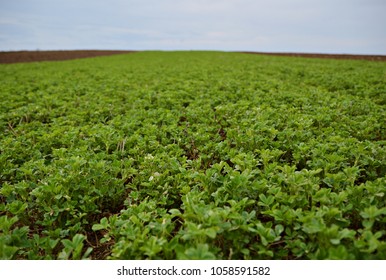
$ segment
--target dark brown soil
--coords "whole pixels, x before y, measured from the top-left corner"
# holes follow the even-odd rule
[[[75,59],[110,55],[130,53],[136,51],[121,51],[99,50],[75,50],[73,51],[27,51],[5,52],[0,52],[0,63],[14,63],[25,62],[48,61],[57,61]],[[328,54],[306,53],[280,53],[258,52],[243,52],[241,53],[266,55],[281,56],[303,57],[314,58],[344,59],[349,59],[377,61],[386,61],[386,55],[359,55],[337,54]]]
[[[122,51],[88,50],[75,50],[73,51],[27,51],[5,52],[0,52],[0,63],[14,63],[25,62],[48,61],[57,61],[75,59],[101,56],[130,53],[134,51]]]
[[[359,60],[380,61],[386,61],[386,55],[360,55],[338,54],[329,54],[307,53],[280,53],[258,52],[243,52],[241,53],[254,54],[266,55],[281,56],[302,57],[313,58],[317,58],[338,59],[344,59]]]

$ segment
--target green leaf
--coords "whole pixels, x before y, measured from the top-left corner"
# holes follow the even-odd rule
[[[214,260],[216,259],[215,255],[211,252],[210,253],[208,244],[198,244],[197,246],[186,249],[184,253],[178,255],[179,260],[180,259],[199,260]]]
[[[330,239],[330,242],[335,245],[341,244],[340,243],[340,239]]]
[[[104,217],[100,220],[100,224],[95,224],[92,226],[92,230],[95,231],[101,230],[103,229],[107,229],[109,227],[109,223],[106,217]]]
[[[5,244],[0,240],[0,259],[3,260],[9,260],[13,259],[14,256],[19,249],[18,247],[13,246],[9,246]]]
[[[216,238],[217,232],[217,228],[212,228],[214,227],[205,229],[205,234],[209,237],[213,239]]]
[[[171,214],[174,216],[180,216],[181,214],[180,210],[178,209],[170,209],[169,212]]]
[[[386,215],[386,207],[379,209],[375,206],[371,206],[363,210],[360,214],[363,218],[368,219],[373,219],[381,215]]]
[[[278,236],[284,231],[284,227],[280,224],[279,224],[275,226],[275,230],[276,236]]]
[[[317,233],[323,231],[325,228],[325,224],[322,218],[320,217],[314,217],[304,223],[302,228],[305,233],[312,234]]]
[[[15,216],[9,219],[8,216],[4,215],[2,216],[0,216],[0,230],[4,233],[8,233],[11,227],[19,220],[17,216]]]
[[[28,209],[28,204],[26,203],[21,202],[23,201],[16,200],[9,204],[8,204],[6,208],[13,214],[16,215],[21,214],[26,211],[27,207]]]

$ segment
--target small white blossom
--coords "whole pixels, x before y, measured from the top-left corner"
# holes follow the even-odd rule
[[[147,154],[145,157],[146,160],[150,160],[154,159],[154,156],[150,155],[152,154]]]

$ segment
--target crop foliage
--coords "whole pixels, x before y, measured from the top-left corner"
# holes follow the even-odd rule
[[[338,259],[386,259],[386,112],[386,63],[377,62],[291,58],[218,52],[141,52],[133,54],[70,61],[0,65],[0,259]]]

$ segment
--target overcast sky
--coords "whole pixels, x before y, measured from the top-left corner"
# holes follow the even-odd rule
[[[81,49],[144,50],[232,50],[278,52],[309,52],[365,54],[386,54],[386,0],[0,0],[0,50],[38,50]]]

